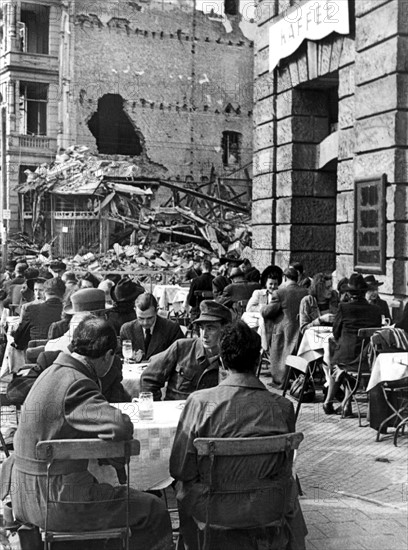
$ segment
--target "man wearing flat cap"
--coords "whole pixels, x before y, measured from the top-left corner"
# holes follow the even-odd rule
[[[232,321],[230,310],[221,304],[211,300],[204,300],[200,305],[200,315],[194,322],[199,326],[199,338],[180,339],[175,342],[165,351],[151,357],[150,364],[144,371],[141,378],[141,390],[152,392],[155,400],[161,400],[161,389],[167,384],[165,400],[182,400],[197,389],[197,384],[204,371],[218,371],[220,366],[219,355],[219,343],[223,327]]]
[[[380,309],[382,315],[386,318],[391,319],[389,308],[387,302],[379,297],[379,286],[381,286],[385,283],[376,280],[373,275],[369,275],[363,278],[368,286],[366,293],[366,298],[370,305],[377,305]]]

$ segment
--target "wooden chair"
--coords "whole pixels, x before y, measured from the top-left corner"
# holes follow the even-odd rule
[[[360,352],[356,360],[348,365],[344,365],[344,369],[346,373],[344,380],[348,395],[343,402],[342,418],[344,418],[345,412],[350,404],[353,402],[356,404],[359,423],[359,427],[362,427],[361,418],[361,412],[358,400],[357,399],[357,391],[360,389],[367,399],[367,394],[365,390],[370,376],[368,356],[370,341],[371,337],[382,327],[369,327],[365,328],[359,329],[357,334],[360,341]]]
[[[245,529],[254,533],[256,529],[269,527],[286,528],[286,521],[284,515],[292,481],[293,451],[297,449],[303,439],[303,433],[292,433],[276,436],[231,438],[196,438],[193,442],[199,457],[208,457],[208,461],[202,462],[200,474],[200,482],[205,486],[206,494],[205,518],[194,518],[198,529],[198,541],[200,549],[205,550],[212,548],[210,541],[210,531],[223,531],[236,530],[236,526],[226,523],[228,516],[231,517],[231,509],[226,510],[227,514],[223,513],[223,498],[236,499],[238,494],[245,494],[254,508],[264,509],[266,504],[269,518],[255,527],[249,527]],[[287,462],[283,468],[285,475],[278,479],[274,479],[268,487],[263,483],[254,483],[249,481],[248,474],[251,460],[258,460],[260,455],[274,455],[279,453],[285,453]],[[240,468],[236,477],[226,480],[222,473],[226,471],[226,467],[231,461],[231,471],[234,471],[234,462],[243,457],[248,457],[249,469]],[[219,458],[223,461],[222,472],[217,471]],[[230,499],[224,506],[228,509],[231,505]],[[241,518],[244,526],[246,518]],[[225,518],[224,523],[220,518]]]
[[[397,441],[399,432],[404,433],[405,426],[408,421],[408,378],[403,378],[405,379],[381,383],[381,387],[384,397],[389,409],[390,413],[380,424],[377,431],[376,442],[380,441],[380,436],[382,432],[382,428],[390,423],[397,426],[394,433],[394,445],[397,446]]]
[[[136,456],[140,454],[140,444],[139,440],[121,441],[109,441],[98,439],[68,439],[64,440],[51,440],[38,442],[36,447],[37,459],[47,461],[47,478],[46,501],[45,527],[41,534],[44,542],[44,550],[50,550],[52,542],[94,540],[115,539],[121,539],[123,548],[128,550],[130,533],[129,503],[130,493],[130,473],[129,465],[131,456]],[[125,498],[126,506],[126,515],[124,519],[125,526],[121,527],[94,531],[66,532],[51,530],[49,524],[49,516],[50,506],[57,503],[61,505],[66,504],[85,504],[76,502],[62,503],[50,499],[50,479],[54,471],[58,471],[58,461],[65,460],[102,459],[109,459],[111,458],[125,458],[127,477],[126,494]],[[91,501],[90,506],[96,504]]]
[[[311,380],[313,384],[313,380],[310,371],[310,367],[308,361],[301,357],[294,355],[288,355],[285,362],[286,364],[286,374],[283,389],[283,397],[285,397],[291,378],[293,371],[297,371],[297,374],[303,374],[304,376],[303,382],[297,404],[295,412],[295,420],[296,422],[300,411],[302,403],[302,399],[307,385]]]
[[[6,457],[10,456],[10,450],[13,450],[13,446],[11,442],[7,443],[3,435],[2,426],[3,421],[2,414],[3,412],[2,407],[14,407],[15,409],[16,420],[16,424],[18,424],[18,412],[19,408],[13,405],[9,400],[5,393],[0,393],[0,445]]]

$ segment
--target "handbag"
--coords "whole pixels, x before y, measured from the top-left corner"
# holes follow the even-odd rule
[[[304,380],[305,374],[301,374],[293,380],[290,388],[289,393],[294,399],[299,400]],[[306,383],[304,391],[302,398],[302,402],[307,403],[313,402],[315,399],[315,389],[313,383],[309,379]]]

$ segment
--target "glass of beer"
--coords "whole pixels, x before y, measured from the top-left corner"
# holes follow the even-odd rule
[[[140,421],[153,421],[153,394],[150,392],[140,392],[138,400],[139,408],[139,415]]]
[[[133,352],[132,344],[131,340],[124,340],[122,343],[122,352],[124,359],[125,364],[128,364],[130,359],[132,358]]]

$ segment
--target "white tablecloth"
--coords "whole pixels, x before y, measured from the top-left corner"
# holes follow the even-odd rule
[[[140,490],[146,490],[161,485],[165,486],[171,483],[172,479],[169,473],[169,459],[180,415],[185,401],[163,401],[154,403],[154,420],[149,422],[140,421],[138,414],[138,403],[125,403],[113,404],[124,413],[129,415],[134,425],[134,438],[139,440],[141,444],[140,456],[131,458],[130,469],[130,480],[131,486]],[[93,460],[89,468],[99,481],[109,482],[114,485],[118,484],[116,473],[111,466],[97,466]]]
[[[378,355],[374,363],[367,389],[369,391],[382,382],[387,382],[396,381],[408,377],[408,352],[395,353],[382,353]]]
[[[153,290],[153,294],[157,300],[160,309],[168,309],[169,306],[173,301],[178,291],[182,289],[182,287],[175,285],[161,285],[157,284]]]
[[[308,362],[313,361],[321,357],[325,357],[325,362],[329,365],[329,339],[332,335],[332,327],[317,326],[319,327],[312,327],[306,330],[302,338],[297,355],[302,357],[308,361]]]

